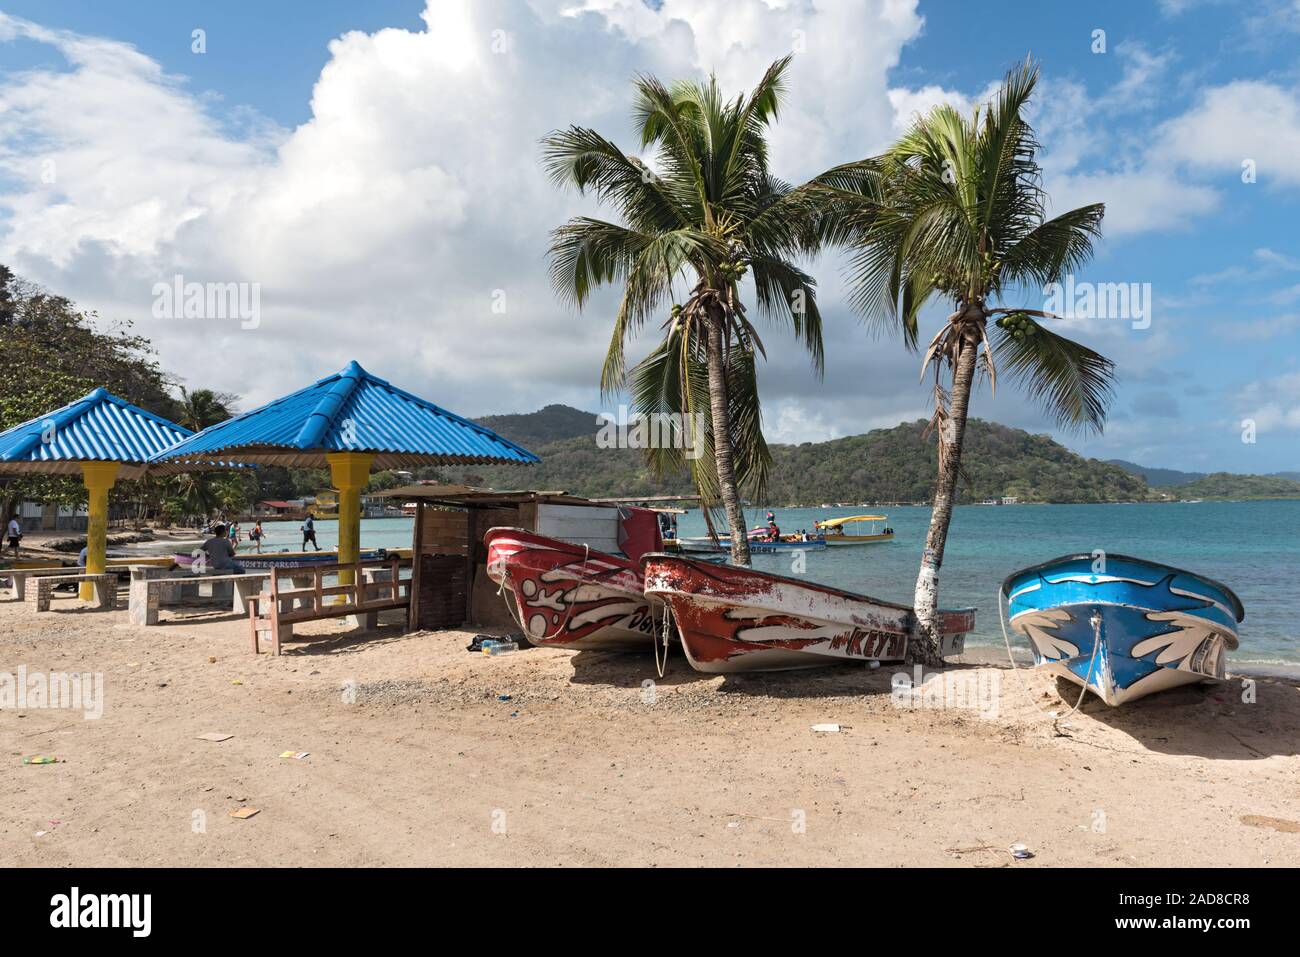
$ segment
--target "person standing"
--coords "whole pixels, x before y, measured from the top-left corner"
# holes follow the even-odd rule
[[[303,538],[302,546],[300,550],[305,552],[308,542],[319,552],[320,548],[316,540],[313,518],[309,513],[301,527]]]
[[[7,527],[8,545],[13,551],[14,556],[17,557],[19,553],[20,542],[22,537],[22,529],[16,512],[10,516]]]
[[[257,553],[261,554],[261,542],[265,534],[260,520],[256,520],[254,525],[249,534],[249,539],[255,548]]]
[[[232,546],[237,549],[241,536],[241,525],[236,521],[228,525],[228,537]]]

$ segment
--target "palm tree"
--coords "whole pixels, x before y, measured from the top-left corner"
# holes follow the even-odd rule
[[[224,421],[232,416],[231,406],[235,397],[225,393],[221,393],[208,389],[197,389],[192,392],[180,385],[181,399],[178,423],[192,431],[198,432],[214,424]]]
[[[593,130],[574,126],[543,139],[544,163],[555,183],[591,193],[617,210],[621,223],[578,216],[552,232],[550,278],[561,296],[581,309],[596,286],[621,283],[622,295],[601,377],[602,392],[608,395],[625,385],[625,344],[648,321],[681,295],[668,317],[664,342],[635,373],[637,409],[704,415],[707,421],[706,454],[691,468],[705,506],[721,501],[730,527],[732,562],[750,564],[739,486],[761,491],[769,458],[762,438],[753,363],[763,346],[746,315],[738,284],[746,273],[752,275],[756,303],[765,317],[788,325],[809,353],[818,376],[823,368],[822,332],[813,279],[792,261],[817,249],[819,193],[806,186],[794,188],[769,173],[766,130],[778,115],[789,57],[774,62],[750,95],[726,100],[714,79],[679,81],[668,88],[649,75],[636,79],[633,115],[643,149],[653,150],[653,165],[628,154]],[[654,450],[650,463],[658,469],[672,466],[672,450]]]
[[[1044,311],[1001,304],[1005,299],[1060,280],[1089,260],[1104,212],[1103,203],[1084,206],[1048,219],[1034,132],[1021,114],[1037,83],[1038,66],[1030,61],[1007,74],[997,97],[967,120],[951,106],[941,105],[916,122],[884,155],[859,165],[855,187],[834,190],[836,201],[856,208],[846,232],[856,247],[850,264],[854,303],[877,328],[901,331],[908,348],[917,349],[919,312],[931,299],[948,300],[953,310],[923,353],[922,378],[933,372],[935,410],[932,425],[939,438],[939,469],[931,519],[915,591],[915,624],[909,653],[923,664],[942,664],[935,626],[939,576],[950,520],[972,385],[981,369],[995,389],[998,367],[1008,374],[1062,426],[1102,431],[1111,396],[1114,364],[1091,349],[1046,329],[1034,320],[1060,318]]]

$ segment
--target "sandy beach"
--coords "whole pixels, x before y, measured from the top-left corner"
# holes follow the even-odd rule
[[[293,645],[282,658],[250,654],[246,622],[221,611],[177,610],[152,629],[130,626],[125,611],[93,613],[64,600],[61,612],[33,615],[16,602],[0,604],[0,672],[103,674],[103,717],[89,720],[73,710],[0,709],[0,860],[23,866],[579,865],[594,866],[946,865],[967,867],[1300,865],[1300,690],[1292,679],[1260,678],[1254,703],[1243,703],[1241,681],[1180,689],[1113,710],[1092,699],[1057,732],[1047,711],[1066,712],[1053,681],[970,660],[949,671],[997,690],[984,709],[896,707],[890,669],[843,668],[745,677],[699,675],[674,651],[661,681],[651,658],[533,648],[495,659],[465,651],[473,632],[403,633],[394,624],[362,639],[333,623],[311,625],[323,640]],[[1024,843],[1035,857],[1015,861],[1006,849]],[[58,757],[56,765],[23,764],[36,755]],[[229,816],[240,807],[259,811],[245,820]]]

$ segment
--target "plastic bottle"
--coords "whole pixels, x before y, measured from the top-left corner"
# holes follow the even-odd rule
[[[482,654],[489,656],[498,656],[512,653],[518,650],[517,642],[506,640],[499,641],[484,641],[481,646]]]

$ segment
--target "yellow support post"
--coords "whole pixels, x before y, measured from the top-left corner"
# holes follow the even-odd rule
[[[115,483],[120,467],[119,462],[82,462],[83,481],[88,493],[87,557],[85,570],[86,574],[103,574],[106,569],[106,541],[108,514],[108,492]],[[84,581],[79,587],[79,597],[83,600],[92,600],[94,596],[93,585]]]
[[[373,453],[349,452],[330,452],[325,455],[330,468],[332,485],[338,491],[339,535],[339,563],[358,561],[360,549],[360,493],[369,480],[370,468],[374,457]],[[340,572],[339,585],[352,584],[355,578],[350,571]]]

